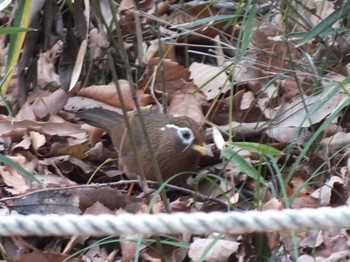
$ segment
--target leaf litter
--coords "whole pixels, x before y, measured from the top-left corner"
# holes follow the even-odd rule
[[[174,186],[167,187],[167,195],[171,212],[223,211],[232,210],[302,208],[334,207],[347,204],[349,195],[349,135],[348,96],[349,30],[344,18],[340,17],[331,27],[318,36],[298,45],[309,29],[322,24],[338,9],[343,1],[300,1],[301,9],[291,9],[286,23],[280,8],[269,2],[261,1],[253,8],[230,1],[209,2],[201,1],[142,1],[136,6],[134,2],[125,0],[110,5],[111,1],[103,0],[98,2],[76,1],[71,5],[54,3],[34,4],[29,26],[37,30],[28,33],[18,66],[27,69],[14,74],[1,104],[0,127],[1,153],[33,174],[43,185],[29,179],[8,163],[1,163],[0,170],[2,214],[100,214],[147,213],[147,196],[138,183],[132,194],[128,193],[131,182],[125,177],[108,134],[78,121],[74,113],[86,109],[100,107],[121,113],[121,100],[125,103],[127,112],[135,109],[135,101],[151,110],[166,109],[169,114],[176,116],[190,116],[206,128],[206,142],[212,146],[214,158],[203,157],[198,175],[187,180],[187,190]],[[8,261],[62,261],[70,255],[88,246],[88,251],[81,256],[76,255],[71,261],[132,261],[137,253],[140,261],[160,261],[162,256],[174,261],[247,261],[253,258],[269,258],[275,261],[344,261],[348,255],[349,234],[345,229],[296,232],[296,247],[289,232],[274,232],[240,235],[230,232],[223,234],[161,236],[163,253],[159,252],[154,238],[148,235],[139,246],[134,243],[135,239],[115,236],[110,243],[95,245],[99,240],[88,236],[68,239],[50,238],[44,244],[41,238],[2,238]],[[246,148],[233,150],[245,164],[238,164],[224,158],[222,153],[231,140],[270,145],[284,153],[272,156]],[[260,174],[272,187],[261,186],[258,190],[254,176],[249,175],[247,167],[259,170]],[[164,204],[159,196],[152,207],[153,213],[166,212]],[[1,61],[5,61],[8,44],[6,38],[0,37]],[[10,26],[12,12],[2,12],[0,18],[3,26]],[[107,62],[111,53],[119,81],[114,82],[113,71]],[[220,148],[214,142],[220,134]],[[116,91],[117,84],[121,89],[121,98]],[[248,10],[257,10],[257,14],[249,15]],[[9,4],[9,10],[15,10],[15,5]],[[251,38],[245,43],[246,32]],[[275,169],[272,163],[276,163],[280,170]],[[12,118],[6,111],[11,108]],[[254,21],[246,21],[251,16]]]

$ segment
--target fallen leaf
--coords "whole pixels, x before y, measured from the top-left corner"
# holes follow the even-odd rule
[[[191,77],[196,85],[206,96],[209,101],[213,99],[221,94],[224,94],[231,89],[232,84],[228,76],[225,72],[223,68],[202,63],[193,62],[189,68],[191,73]]]
[[[89,98],[94,99],[98,101],[106,103],[106,104],[121,108],[121,100],[118,95],[116,84],[112,83],[108,85],[96,85],[81,89],[78,93],[78,95]],[[119,85],[122,95],[125,106],[128,111],[134,109],[134,102],[132,98],[132,95],[129,83],[125,80],[119,80]],[[146,95],[139,91],[138,94],[138,99],[141,106],[149,105],[150,101],[150,96]]]
[[[189,250],[189,254],[188,254],[192,261],[203,261],[199,259],[201,258],[208,262],[215,262],[228,261],[228,258],[233,254],[237,252],[239,247],[242,244],[234,241],[222,240],[208,239],[204,239],[196,238],[190,246]],[[203,258],[203,256],[209,249],[209,252]]]
[[[180,93],[182,94],[175,94],[172,99],[168,109],[168,114],[172,115],[176,117],[182,116],[186,116],[191,118],[195,120],[199,123],[202,124],[205,122],[205,118],[203,114],[202,107],[203,102],[204,98],[201,94],[191,95],[193,94],[184,94]]]

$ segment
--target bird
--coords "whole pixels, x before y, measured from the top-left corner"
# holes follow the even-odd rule
[[[141,122],[142,117],[154,155],[158,165],[163,182],[176,174],[185,172],[188,174],[197,170],[201,155],[213,156],[209,146],[204,143],[205,137],[204,131],[200,124],[191,118],[186,116],[176,117],[162,113],[146,111],[142,111],[141,114],[134,114],[128,117],[131,128],[131,134],[134,139],[138,157],[146,179],[148,180],[157,181],[157,175],[152,163],[152,156],[149,149]],[[130,137],[127,133],[127,126],[123,115],[110,110],[99,108],[92,108],[77,113],[76,115],[81,121],[93,126],[106,130],[109,134],[113,144],[119,155],[119,163],[130,180],[140,177],[140,173]],[[184,183],[188,176],[179,175],[170,182],[176,184]]]

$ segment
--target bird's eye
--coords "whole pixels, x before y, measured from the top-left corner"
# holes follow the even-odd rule
[[[181,140],[183,144],[187,144],[187,145],[191,144],[194,139],[194,136],[192,131],[188,128],[179,128],[179,133],[178,131],[179,137]]]
[[[191,138],[191,133],[189,131],[185,130],[181,132],[183,138],[187,140]]]
[[[180,127],[173,124],[168,124],[164,127],[167,128],[175,129],[177,136],[181,143],[187,146],[188,146],[192,143],[195,138],[194,134],[193,134],[192,130],[187,127]],[[160,129],[163,131],[163,128]]]

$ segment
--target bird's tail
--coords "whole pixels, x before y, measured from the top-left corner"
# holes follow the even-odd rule
[[[90,125],[104,129],[107,131],[111,132],[113,128],[114,127],[119,124],[121,124],[124,120],[124,116],[116,112],[105,109],[99,108],[94,108],[92,109],[88,109],[81,112],[78,112],[76,115],[80,120]]]

